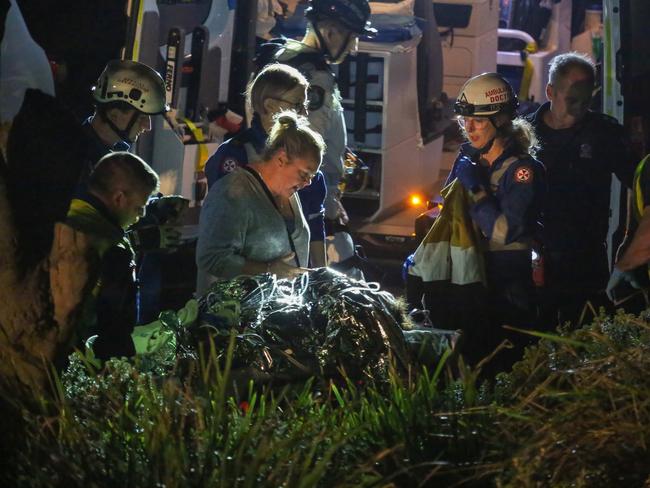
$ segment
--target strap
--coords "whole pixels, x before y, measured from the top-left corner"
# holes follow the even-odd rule
[[[513,251],[530,250],[532,247],[532,243],[527,240],[525,241],[518,241],[512,242],[508,244],[500,244],[490,240],[488,243],[488,250],[493,252],[504,251]]]
[[[640,221],[644,211],[646,204],[644,201],[644,196],[641,187],[641,178],[646,165],[650,159],[650,155],[648,155],[637,165],[634,176],[634,181],[633,188],[635,217],[638,223]]]
[[[186,124],[196,141],[198,145],[196,168],[196,172],[204,171],[205,165],[207,161],[208,157],[208,153],[204,136],[203,131],[199,128],[188,118],[183,118],[183,120]]]
[[[505,160],[501,166],[490,175],[490,184],[493,191],[498,187],[499,182],[504,174],[511,165],[520,159],[514,156],[511,156]]]
[[[283,217],[277,204],[272,194],[267,186],[257,171],[252,168],[248,166],[243,166],[243,169],[249,172],[256,179],[263,189],[266,195],[274,207],[278,211],[284,222],[284,217]],[[300,267],[300,263],[298,255],[296,251],[295,245],[288,227],[287,227],[285,221],[285,227],[292,252],[294,253],[295,260],[298,267]]]

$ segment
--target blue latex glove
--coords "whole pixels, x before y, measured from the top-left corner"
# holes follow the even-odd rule
[[[413,267],[415,263],[414,258],[414,254],[412,254],[407,257],[402,266],[402,278],[404,283],[406,283],[409,270],[409,269]]]
[[[631,272],[627,271],[623,271],[615,266],[613,270],[607,285],[606,289],[606,293],[608,297],[611,301],[615,301],[614,290],[620,285],[625,282],[629,283],[630,287],[637,289],[642,288]]]
[[[483,186],[479,165],[464,157],[459,160],[456,175],[458,179],[465,189],[474,192],[479,191]]]

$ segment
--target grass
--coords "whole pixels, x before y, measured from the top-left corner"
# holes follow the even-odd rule
[[[477,384],[476,372],[458,364],[459,377],[452,377],[444,361],[402,374],[391,371],[388,382],[356,384],[342,372],[336,382],[320,378],[279,386],[233,381],[238,373],[231,366],[233,339],[227,351],[212,349],[182,367],[183,374],[154,375],[137,364],[112,360],[101,373],[78,357],[60,379],[53,379],[53,395],[46,397],[19,395],[4,388],[0,416],[3,449],[1,486],[106,486],[339,487],[496,486],[513,487],[554,486],[649,486],[648,444],[650,435],[650,328],[646,316],[619,315],[603,317],[577,331],[563,330],[543,337],[510,372],[499,375],[494,384]]]
[[[529,350],[524,361],[516,365],[511,374],[503,376],[495,391],[495,398],[501,405],[497,412],[501,428],[499,443],[509,454],[501,465],[503,485],[510,486],[647,486],[650,482],[650,454],[647,443],[650,435],[650,377],[646,374],[650,367],[650,328],[645,315],[637,317],[620,313],[612,317],[601,316],[592,324],[572,333],[570,342],[564,337],[548,338]]]

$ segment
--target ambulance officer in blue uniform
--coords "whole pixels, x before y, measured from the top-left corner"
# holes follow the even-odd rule
[[[468,141],[461,148],[448,179],[448,183],[457,178],[470,195],[471,202],[469,211],[483,238],[488,298],[487,302],[488,328],[483,336],[473,337],[488,354],[505,336],[518,343],[517,337],[507,336],[500,325],[531,326],[535,318],[535,304],[531,256],[533,239],[538,230],[543,195],[545,191],[545,173],[543,165],[533,157],[536,139],[530,124],[516,115],[518,101],[509,83],[497,73],[485,73],[469,79],[462,88],[454,107],[459,122]]]

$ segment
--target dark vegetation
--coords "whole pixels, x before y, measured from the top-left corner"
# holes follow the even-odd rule
[[[456,378],[450,374],[448,354],[439,362],[399,376],[393,368],[387,381],[359,384],[349,379],[330,381],[319,378],[279,385],[233,387],[232,358],[235,344],[234,335],[226,348],[214,349],[185,366],[182,376],[171,370],[164,376],[152,373],[152,363],[113,361],[100,373],[78,355],[60,379],[52,378],[53,395],[33,395],[24,387],[22,396],[5,384],[2,399],[3,486],[554,486],[648,486],[650,473],[647,442],[650,434],[649,323],[645,314],[638,317],[621,313],[613,317],[602,316],[580,330],[544,336],[509,373],[501,373],[494,383],[476,381],[476,374],[459,363]]]

